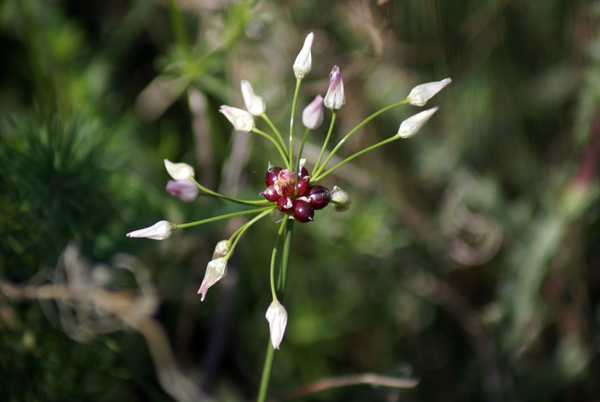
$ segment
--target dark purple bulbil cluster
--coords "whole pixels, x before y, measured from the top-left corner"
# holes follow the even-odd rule
[[[313,221],[314,214],[314,210],[318,210],[327,206],[331,198],[329,190],[323,186],[317,185],[310,185],[310,175],[306,169],[302,167],[296,184],[296,173],[288,169],[283,169],[278,167],[270,166],[265,177],[265,182],[268,188],[259,195],[264,196],[268,201],[277,203],[277,208],[284,213],[291,212],[293,218],[299,222],[306,222]]]

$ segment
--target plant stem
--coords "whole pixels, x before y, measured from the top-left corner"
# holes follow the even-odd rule
[[[199,195],[210,196],[226,200],[239,204],[243,205],[252,206],[267,206],[272,203],[265,200],[254,201],[242,200],[227,196],[213,191],[205,187],[199,183],[193,178],[190,178],[195,182],[198,187],[203,193]]]
[[[285,292],[289,262],[294,220],[286,218],[284,234],[282,257],[278,281],[277,291],[281,300],[283,300]],[[257,402],[265,402],[266,400],[269,384],[275,356],[275,350],[272,346],[269,338],[268,342],[266,354]]]
[[[275,207],[270,206],[256,209],[237,212],[232,213],[218,216],[198,221],[182,224],[176,224],[177,229],[185,228],[199,225],[207,223],[238,216],[255,213],[258,213],[272,210]]]
[[[328,133],[324,142],[318,158],[313,170],[313,171],[317,171],[327,145],[331,136],[335,120],[336,120],[337,112],[333,110],[333,113]]]
[[[376,117],[381,114],[400,105],[408,103],[407,99],[396,103],[383,108],[376,112],[371,115],[365,119],[355,127],[339,142],[316,172],[313,173],[316,178],[337,151],[356,131]]]
[[[274,132],[278,139],[280,143],[280,145],[284,148],[286,147],[282,137],[279,131],[269,118],[265,112],[263,112],[261,116],[269,126],[273,132]],[[287,163],[287,160],[284,161]]]
[[[290,121],[289,149],[289,160],[288,169],[293,170],[293,135],[294,119],[296,103],[299,92],[300,86],[302,79],[297,77],[295,90],[293,99],[292,106]]]
[[[252,132],[267,138],[268,139],[273,143],[279,152],[286,164],[290,164],[291,156],[288,157],[285,150],[278,144],[276,140],[267,133],[264,132],[256,128],[252,128]]]

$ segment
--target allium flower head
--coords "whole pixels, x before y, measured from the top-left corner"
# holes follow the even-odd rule
[[[224,277],[227,273],[227,261],[224,257],[220,257],[211,261],[208,263],[204,278],[200,287],[197,294],[201,294],[201,301],[203,301],[209,288],[213,286],[217,282]]]
[[[424,111],[414,115],[407,119],[402,122],[399,128],[397,135],[402,138],[409,138],[415,135],[424,125],[438,109],[438,106],[434,106],[436,107]]]
[[[322,95],[317,95],[312,102],[308,104],[305,108],[302,113],[302,122],[305,127],[309,129],[314,130],[322,124],[324,116],[323,109],[323,99]]]
[[[279,349],[281,343],[284,335],[288,319],[287,312],[282,304],[278,301],[273,301],[270,305],[267,311],[265,316],[269,324],[270,336],[272,345],[274,349]]]
[[[194,201],[197,197],[199,193],[199,188],[193,180],[189,179],[184,179],[182,180],[176,180],[178,181],[170,180],[167,182],[166,189],[167,192],[185,202],[190,202]]]
[[[232,107],[226,105],[222,105],[219,111],[229,120],[237,131],[244,132],[250,132],[255,126],[253,116],[248,112],[244,110]]]
[[[167,171],[171,177],[175,180],[179,180],[190,179],[194,177],[195,173],[193,167],[187,164],[183,163],[173,163],[166,159],[164,159],[164,163]]]
[[[342,108],[345,104],[345,96],[343,82],[340,71],[337,65],[333,67],[333,68],[330,74],[330,83],[329,88],[325,96],[324,101],[324,105],[331,110],[338,110]]]
[[[312,32],[307,35],[304,44],[295,61],[293,65],[293,70],[296,78],[303,78],[310,73],[312,65],[311,49],[314,36]]]
[[[169,238],[176,229],[176,225],[172,223],[165,220],[161,220],[150,227],[141,229],[127,233],[126,237],[133,238],[146,238],[154,240],[164,240]]]
[[[241,84],[241,88],[244,101],[247,109],[252,115],[256,116],[260,116],[265,112],[266,108],[265,102],[264,102],[262,97],[255,95],[255,94],[251,85],[248,81],[242,79]]]
[[[417,106],[424,106],[427,102],[430,99],[445,87],[451,83],[452,81],[449,77],[440,81],[435,82],[431,82],[419,85],[413,88],[409,94],[407,98],[410,104]]]

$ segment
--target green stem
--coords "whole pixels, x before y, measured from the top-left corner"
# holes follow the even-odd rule
[[[278,280],[278,286],[277,290],[279,294],[280,299],[283,300],[285,292],[289,262],[294,220],[286,218],[285,223],[282,258],[281,263],[281,267]],[[274,362],[275,353],[275,349],[273,348],[269,338],[266,354],[257,402],[265,402],[266,400],[271,374]]]
[[[345,159],[323,173],[315,177],[313,180],[316,181],[320,180],[339,167],[347,163],[357,157],[369,151],[379,147],[402,137],[394,136],[375,144],[360,151]]]
[[[277,137],[279,141],[281,146],[285,149],[286,146],[284,141],[279,131],[276,127],[268,117],[265,111],[261,116],[269,126],[273,132],[274,132]],[[284,161],[287,162],[287,159]]]
[[[204,194],[199,194],[201,195],[210,196],[221,199],[227,200],[238,204],[250,206],[266,206],[272,203],[265,200],[255,201],[242,200],[231,197],[217,193],[205,187],[199,183],[193,178],[190,178],[195,182],[198,187]]]
[[[264,217],[269,214],[274,207],[270,207],[246,223],[241,227],[237,236],[233,242],[231,247],[228,252],[224,258],[229,259],[242,235],[255,223]]]
[[[330,138],[333,129],[334,123],[336,119],[337,113],[336,111],[333,111],[333,113],[328,133],[327,134],[325,141],[323,145],[316,163],[313,170],[314,171],[316,172],[318,168]]]
[[[176,0],[169,0],[168,4],[169,16],[176,40],[179,45],[184,52],[189,56],[190,49],[189,42],[185,28],[183,17],[180,10],[177,5]]]
[[[277,142],[274,138],[267,133],[264,132],[256,128],[252,128],[252,132],[267,138],[268,139],[272,142],[279,152],[286,164],[289,164],[289,160],[291,159],[291,155],[289,158],[285,151]]]
[[[180,229],[195,226],[220,220],[248,214],[263,212],[269,212],[275,207],[271,206],[250,210],[236,212],[228,214],[218,216],[198,221],[182,224],[176,224],[177,229]]]
[[[270,281],[273,301],[278,301],[274,280],[275,264],[278,247],[278,243],[281,236],[286,225],[286,222],[288,219],[287,215],[286,217],[282,222],[278,233],[276,238],[274,247],[273,248],[271,261],[270,268]]]
[[[396,103],[383,108],[376,112],[371,115],[365,119],[350,131],[336,146],[332,151],[324,162],[320,167],[318,171],[314,172],[315,177],[319,176],[319,174],[325,167],[329,161],[337,151],[356,131],[376,117],[381,114],[400,105],[408,103],[408,99],[404,100]]]
[[[289,149],[289,160],[288,169],[293,170],[293,136],[294,118],[297,99],[299,92],[300,85],[302,80],[301,78],[297,78],[296,83],[292,106],[290,121]]]

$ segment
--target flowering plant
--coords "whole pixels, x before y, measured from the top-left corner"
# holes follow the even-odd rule
[[[253,200],[243,200],[212,191],[196,181],[194,168],[184,163],[164,161],[166,169],[173,180],[169,180],[165,190],[185,202],[190,202],[200,195],[213,197],[255,208],[209,218],[190,223],[176,224],[162,220],[149,227],[129,232],[128,237],[167,240],[176,230],[242,215],[255,215],[234,232],[230,238],[219,242],[214,251],[212,260],[208,263],[204,278],[198,291],[203,302],[209,289],[227,274],[227,263],[244,233],[255,223],[268,216],[280,224],[272,255],[270,267],[270,281],[273,300],[266,312],[272,348],[268,349],[258,400],[265,401],[275,350],[279,349],[284,336],[288,318],[287,312],[281,301],[285,292],[294,222],[306,223],[315,220],[315,212],[332,204],[337,211],[344,211],[350,207],[350,199],[347,193],[335,185],[331,190],[317,183],[322,179],[344,164],[365,153],[393,141],[414,136],[432,116],[438,110],[437,106],[414,115],[403,121],[395,135],[359,151],[331,167],[327,165],[344,143],[362,127],[377,116],[402,104],[423,106],[436,94],[451,82],[450,78],[416,86],[405,99],[381,109],[365,119],[346,134],[324,158],[338,113],[346,103],[343,81],[339,66],[334,66],[330,74],[330,84],[325,96],[318,95],[303,109],[301,121],[306,130],[302,137],[297,155],[294,159],[294,118],[301,80],[310,73],[312,65],[311,49],[314,36],[311,32],[306,38],[304,44],[293,65],[296,83],[291,110],[289,133],[287,142],[266,114],[266,105],[262,98],[256,94],[248,81],[241,81],[241,88],[246,110],[224,105],[219,110],[231,123],[236,131],[256,134],[266,138],[276,148],[282,159],[282,167],[268,165],[265,178],[266,187],[259,195],[265,199]],[[324,119],[324,107],[332,112],[328,131],[311,174],[307,168],[307,161],[302,156],[305,143],[309,132],[320,127]],[[256,127],[255,117],[262,119],[270,129],[270,134]],[[277,282],[275,276],[279,250],[282,250]]]

